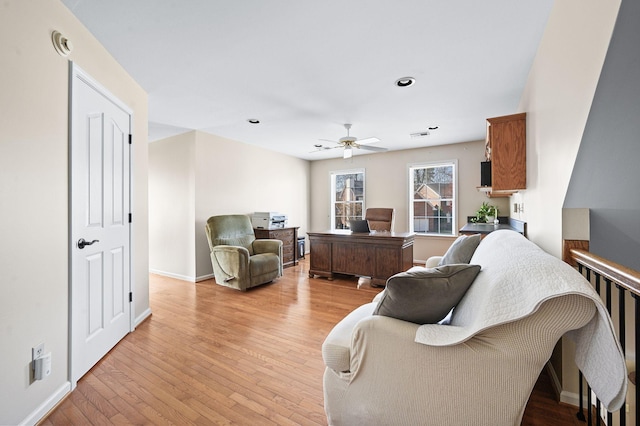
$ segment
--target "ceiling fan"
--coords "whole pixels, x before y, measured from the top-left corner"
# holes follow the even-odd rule
[[[343,125],[347,131],[347,136],[341,138],[336,142],[331,140],[321,139],[320,140],[338,144],[336,146],[326,147],[320,144],[316,144],[315,147],[319,150],[325,150],[339,148],[343,148],[343,158],[346,159],[351,158],[353,154],[352,149],[360,149],[378,152],[388,151],[387,148],[371,146],[367,144],[375,143],[380,141],[380,139],[373,137],[358,139],[354,136],[350,136],[350,129],[352,124],[347,123]]]

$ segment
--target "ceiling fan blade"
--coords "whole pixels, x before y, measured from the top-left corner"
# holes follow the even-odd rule
[[[359,142],[358,145],[356,147],[360,149],[378,152],[381,152],[388,151],[388,148],[365,145],[361,145]]]
[[[370,137],[366,138],[360,139],[357,140],[357,144],[361,145],[364,144],[370,144],[380,142],[380,139],[375,137]]]
[[[324,151],[339,148],[343,148],[343,146],[341,145],[329,146],[325,146],[321,145],[319,146],[315,146],[315,148],[312,152],[311,150],[310,153],[321,151]]]

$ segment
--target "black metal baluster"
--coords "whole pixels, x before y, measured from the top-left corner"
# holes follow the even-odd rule
[[[583,375],[581,371],[579,369],[579,410],[576,414],[576,416],[580,421],[584,422],[585,420],[584,412],[583,393]]]
[[[640,318],[640,298],[636,294],[632,294],[634,299],[635,311],[635,325],[634,329],[635,333],[635,354],[639,354],[640,348],[640,332],[638,326]],[[635,392],[635,422],[636,426],[640,425],[640,416],[638,416],[638,408],[640,405],[640,393],[637,388],[637,360],[635,366],[636,377]],[[625,409],[626,412],[626,406]]]
[[[606,292],[606,304],[607,310],[610,316],[611,316],[611,307],[612,303],[611,290],[611,280],[607,278],[605,278]]]
[[[620,286],[616,284],[618,291],[618,312],[619,334],[619,340],[623,354],[626,360],[626,322],[625,293],[625,289]],[[619,412],[620,422],[620,426],[626,426],[626,400],[625,403]],[[608,418],[608,425],[612,425],[612,413],[609,413]]]
[[[584,406],[584,402],[583,379],[583,374],[579,369],[579,410],[576,414],[577,419],[585,423]],[[584,266],[578,262],[578,270],[581,275],[584,275]],[[587,275],[589,271],[587,268]]]
[[[590,426],[593,424],[593,415],[590,413],[593,413],[593,404],[591,401],[591,386],[589,386],[589,382],[587,382],[587,424]]]

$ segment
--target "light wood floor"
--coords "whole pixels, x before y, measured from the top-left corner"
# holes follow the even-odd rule
[[[78,383],[77,388],[40,424],[48,425],[129,424],[164,424],[311,425],[327,425],[323,409],[322,378],[324,368],[321,353],[321,344],[332,327],[345,315],[359,305],[370,301],[381,290],[368,287],[357,288],[357,278],[348,278],[332,280],[307,278],[308,264],[304,261],[297,266],[285,269],[285,275],[275,282],[243,293],[217,285],[211,280],[195,284],[155,275],[150,275],[150,301],[153,315],[128,335],[88,373]],[[575,418],[575,408],[556,403],[547,376],[542,375],[526,409],[523,425],[580,425]]]

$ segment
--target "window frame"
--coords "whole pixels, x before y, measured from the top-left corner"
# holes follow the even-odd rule
[[[414,233],[419,236],[454,237],[458,235],[457,223],[458,207],[458,159],[451,160],[430,161],[408,164],[407,170],[408,182],[408,208],[409,216],[408,218],[409,232]],[[414,170],[441,167],[449,166],[453,167],[453,182],[452,189],[453,193],[451,197],[443,197],[436,199],[442,201],[452,201],[451,222],[451,233],[433,232],[423,232],[415,230],[414,193],[415,195],[414,182]]]
[[[335,214],[336,210],[336,177],[339,175],[362,174],[362,201],[353,201],[353,203],[361,203],[361,212],[360,219],[364,219],[366,196],[366,174],[364,168],[359,168],[357,169],[341,170],[331,171],[330,174],[330,230],[343,229],[349,229],[347,228],[336,228],[336,218]]]

